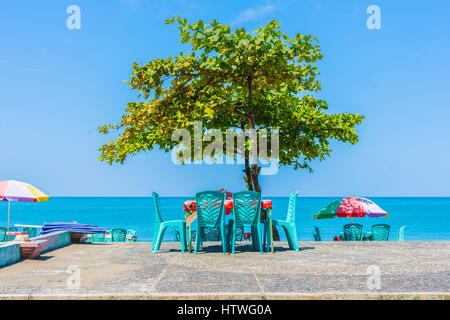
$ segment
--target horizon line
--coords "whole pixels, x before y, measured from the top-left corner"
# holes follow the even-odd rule
[[[122,196],[118,195],[108,196],[103,195],[93,196],[80,195],[80,196],[59,195],[57,196],[50,196],[50,200],[52,198],[152,198],[152,195],[146,196],[127,196],[129,195]],[[450,198],[450,195],[446,196],[397,196],[399,195],[391,196],[384,196],[379,195],[371,196],[364,195],[359,197],[383,198]],[[329,198],[344,197],[348,197],[350,196],[338,195],[323,195],[319,196],[297,196],[300,198]],[[193,195],[182,195],[168,196],[164,195],[161,197],[173,197],[192,198],[195,194]],[[288,195],[284,196],[266,195],[264,197],[284,198],[289,197]]]

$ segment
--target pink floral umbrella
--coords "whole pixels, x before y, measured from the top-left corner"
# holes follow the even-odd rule
[[[383,216],[388,217],[387,212],[381,208],[372,201],[366,198],[358,197],[351,197],[342,198],[334,201],[329,204],[324,208],[316,215],[314,217],[315,219],[319,219],[339,217],[350,217],[351,219],[354,217],[363,217],[367,215],[369,217],[379,217]]]

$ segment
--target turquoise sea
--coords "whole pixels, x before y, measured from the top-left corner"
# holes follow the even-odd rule
[[[70,222],[74,221],[111,228],[118,228],[133,229],[137,231],[138,241],[151,241],[153,232],[153,204],[151,198],[102,198],[86,197],[82,198],[68,197],[53,197],[48,202],[38,203],[29,203],[17,202],[11,203],[11,223],[41,225],[46,222]],[[391,233],[390,240],[396,240],[399,228],[406,225],[405,240],[450,240],[450,198],[444,197],[437,198],[387,197],[370,197],[373,201],[388,212],[389,218],[353,218],[354,222],[363,224],[365,231],[371,231],[371,224],[386,223],[391,226]],[[313,215],[330,202],[338,198],[328,197],[299,197],[297,201],[297,233],[300,241],[313,241],[314,226],[319,227],[323,241],[330,240],[341,231],[344,224],[350,222],[350,218],[339,218],[319,220],[314,220]],[[190,197],[167,197],[161,199],[163,215],[167,220],[184,218],[182,207],[184,201]],[[288,198],[272,197],[273,205],[273,217],[284,219],[286,214]],[[0,202],[0,226],[7,226],[7,202]],[[167,235],[167,240],[172,239],[173,235],[170,231]],[[284,235],[280,232],[282,239]]]

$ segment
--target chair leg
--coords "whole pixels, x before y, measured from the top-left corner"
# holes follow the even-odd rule
[[[283,229],[286,235],[290,250],[291,249],[297,251],[299,251],[297,236],[295,230],[295,226],[283,226]]]
[[[180,236],[181,252],[184,253],[187,248],[186,239],[186,227],[185,223],[181,223],[183,224],[180,224]]]
[[[290,249],[291,249],[295,248],[293,247],[293,243],[289,230],[284,226],[282,227],[285,233],[288,243]]]
[[[251,226],[251,235],[252,249],[257,250],[257,245],[255,240],[256,238],[256,231],[254,226]]]
[[[269,252],[271,250],[271,246],[272,238],[270,236],[270,226],[268,222],[265,225],[265,239],[267,240],[266,245],[266,252]]]
[[[231,246],[232,254],[236,253],[235,252],[235,248],[236,232],[236,224],[233,223],[233,226],[232,231],[230,235],[231,239]]]
[[[203,232],[203,228],[200,227],[199,232],[198,230],[199,234],[199,242],[200,244],[199,249],[203,247],[204,246],[203,241],[204,243]]]
[[[263,249],[261,235],[261,227],[259,223],[259,222],[258,220],[258,225],[256,227],[257,233],[257,237],[259,249],[262,255],[263,252]]]
[[[288,229],[290,229],[291,236],[291,240],[293,247],[293,248],[295,251],[299,251],[298,241],[297,237],[296,230],[295,226],[292,226]]]
[[[165,227],[162,225],[161,224],[157,239],[155,249],[152,251],[154,252],[158,251],[160,248],[163,237],[167,227]]]
[[[255,250],[260,250],[261,246],[260,245],[260,238],[261,234],[259,228],[258,230],[258,226],[256,226],[254,227],[255,231]]]
[[[153,234],[152,247],[152,252],[156,252],[156,243],[159,235],[161,224],[158,224],[154,226]]]
[[[259,237],[260,235],[258,231],[258,227],[256,226],[251,226],[252,242],[252,249],[260,251],[260,241]]]
[[[222,240],[223,252],[225,255],[227,252],[227,239],[225,230],[225,226],[223,223],[220,227],[222,236]]]
[[[232,238],[234,222],[231,218],[227,226],[227,241],[229,248],[232,248]]]
[[[264,222],[263,237],[263,249],[266,250],[267,246],[266,248],[267,242],[267,221]]]
[[[201,234],[200,236],[201,232],[201,228],[199,225],[197,228],[196,234],[195,245],[194,254],[198,254],[197,253],[200,248]]]

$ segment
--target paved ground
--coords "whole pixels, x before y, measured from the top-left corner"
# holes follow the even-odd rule
[[[161,251],[155,254],[150,253],[152,243],[123,243],[85,244],[73,245],[47,253],[38,260],[25,260],[0,269],[0,298],[51,298],[55,297],[82,298],[90,297],[149,298],[284,298],[439,298],[450,299],[450,242],[301,242],[301,252],[288,251],[286,243],[277,243],[275,253],[262,254],[251,251],[248,245],[241,245],[234,255],[223,255],[219,246],[211,244],[203,251],[197,255],[180,252],[177,243],[164,243]],[[369,290],[367,283],[377,285],[377,267],[380,271],[380,289]],[[79,271],[80,289],[76,287]],[[369,278],[371,269],[375,273]]]

